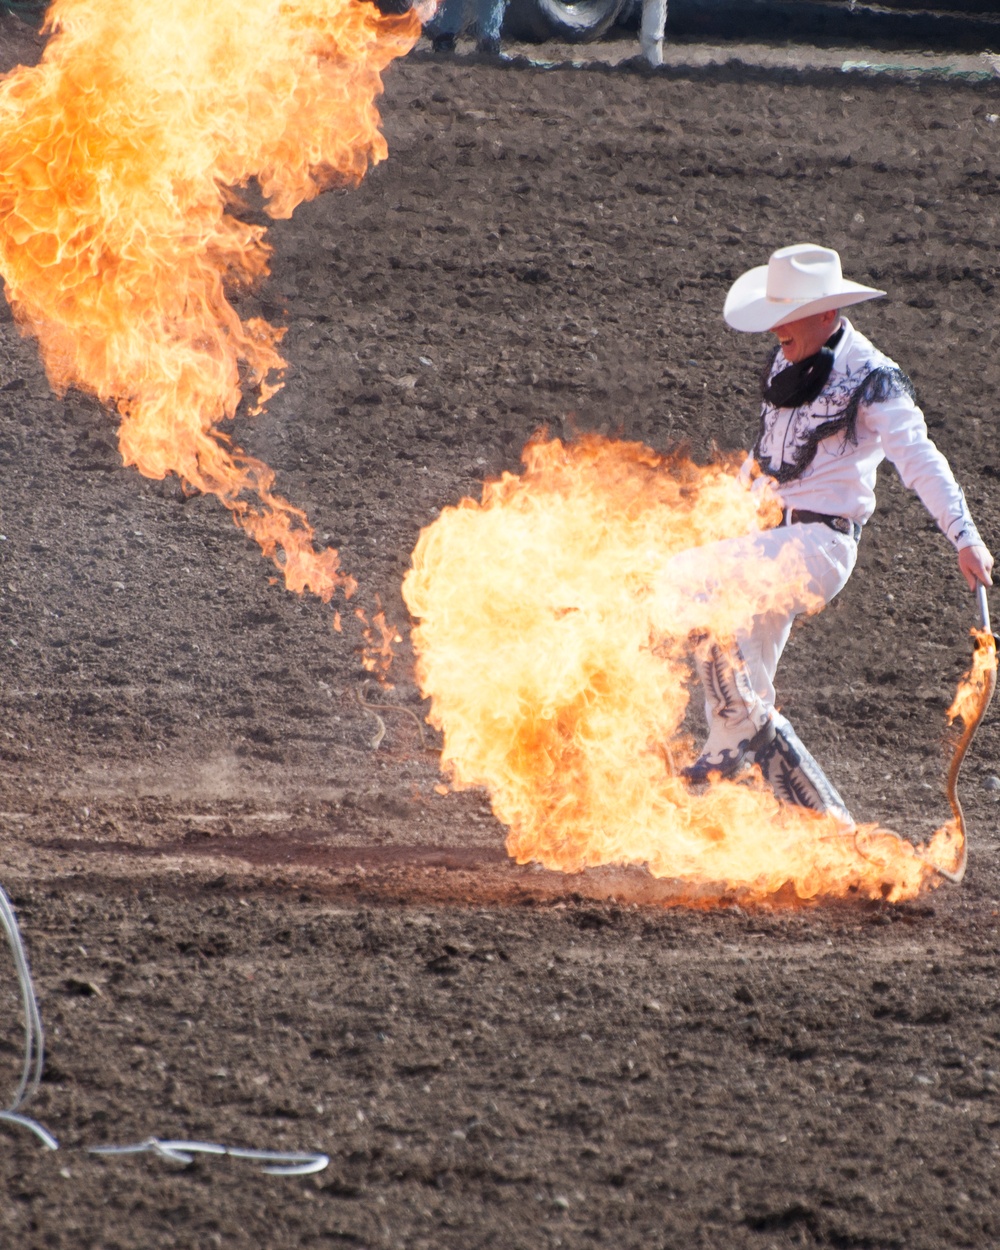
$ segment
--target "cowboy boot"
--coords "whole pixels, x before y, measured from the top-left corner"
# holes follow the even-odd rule
[[[854,822],[842,797],[798,738],[788,720],[776,712],[773,717],[774,733],[772,740],[755,753],[755,761],[760,768],[765,780],[781,802],[832,816],[847,826],[853,826]]]

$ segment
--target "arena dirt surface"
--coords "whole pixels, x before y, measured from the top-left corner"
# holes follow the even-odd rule
[[[353,619],[338,637],[321,603],[293,598],[217,504],[121,468],[111,418],[85,396],[52,397],[37,355],[0,311],[0,527],[2,876],[22,920],[49,1034],[46,1079],[31,1109],[63,1142],[54,1155],[25,1133],[2,1129],[0,1243],[29,1250],[354,1246],[383,1250],[565,1247],[982,1248],[1000,1239],[1000,964],[996,714],[982,728],[964,781],[972,839],[968,880],[908,905],[671,908],[637,869],[564,877],[510,864],[485,795],[437,795],[436,763],[406,713],[385,712],[386,738],[356,700],[363,680]],[[392,156],[358,190],[327,195],[273,228],[274,276],[244,307],[287,323],[288,384],[262,417],[238,419],[239,441],[275,466],[281,487],[340,548],[368,606],[377,592],[406,636],[399,584],[421,526],[517,459],[537,427],[615,430],[655,446],[743,447],[751,437],[761,340],[726,333],[718,313],[730,280],[784,242],[811,236],[843,250],[850,275],[891,291],[855,319],[906,367],[989,541],[997,546],[996,327],[1000,88],[738,68],[668,72],[508,68],[416,56],[388,71],[383,112]],[[854,579],[836,604],[793,636],[780,684],[784,706],[859,814],[921,838],[943,819],[943,712],[968,657],[973,608],[947,544],[887,469]],[[209,1158],[185,1168],[147,1156],[99,1161],[82,1148],[156,1135],[329,1152],[330,1168],[312,1178],[261,1177],[251,1164]],[[11,1087],[21,1059],[13,971],[4,978],[2,1061]],[[423,715],[405,637],[388,700]],[[0,23],[6,65],[39,54],[30,32],[8,17]]]

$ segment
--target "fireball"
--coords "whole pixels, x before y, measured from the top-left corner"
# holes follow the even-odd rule
[[[774,522],[764,503],[740,484],[734,465],[699,467],[680,456],[661,456],[642,446],[589,436],[574,444],[536,440],[524,451],[525,470],[485,484],[481,501],[463,499],[422,532],[402,592],[416,624],[412,635],[421,690],[431,699],[430,721],[445,735],[441,763],[454,788],[486,787],[497,817],[508,827],[507,850],[516,860],[572,872],[600,865],[644,865],[649,872],[707,892],[762,899],[792,887],[799,898],[833,897],[911,898],[940,879],[934,865],[956,859],[957,831],[948,824],[922,849],[875,825],[847,831],[833,819],[779,803],[757,775],[693,790],[678,773],[693,751],[684,727],[688,705],[692,630],[729,636],[786,594],[802,601],[808,579],[804,562],[794,557],[782,569],[707,567],[697,548]]]

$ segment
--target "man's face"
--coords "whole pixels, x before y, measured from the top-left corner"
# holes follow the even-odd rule
[[[831,336],[839,322],[839,310],[830,310],[774,327],[772,333],[777,337],[785,359],[791,364],[797,363],[818,352],[825,342]]]

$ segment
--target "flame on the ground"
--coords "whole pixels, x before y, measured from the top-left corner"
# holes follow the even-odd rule
[[[17,68],[0,82],[0,271],[19,327],[37,337],[51,384],[59,393],[74,385],[116,406],[121,417],[120,448],[125,463],[154,479],[176,472],[191,488],[216,495],[281,570],[288,586],[329,600],[335,591],[355,589],[332,547],[317,551],[306,515],[275,492],[273,471],[232,444],[219,423],[233,417],[247,387],[265,404],[285,363],[277,348],[282,333],[260,319],[242,320],[228,297],[269,272],[265,227],[245,223],[232,213],[238,189],[256,178],[271,217],[282,218],[329,186],[354,184],[387,153],[374,101],[382,91],[381,73],[393,59],[406,53],[420,34],[416,14],[383,18],[373,4],[350,0],[55,0],[46,19],[51,35],[39,66]]]
[[[952,862],[954,835],[946,825],[921,849],[872,824],[847,833],[834,820],[780,804],[760,779],[716,783],[697,793],[675,774],[693,755],[682,726],[688,702],[690,631],[696,624],[726,635],[785,593],[800,597],[807,578],[802,561],[791,557],[780,570],[699,568],[699,560],[670,561],[684,551],[771,524],[775,518],[739,482],[732,466],[699,467],[680,456],[662,457],[642,446],[589,436],[574,444],[538,440],[525,448],[525,472],[485,484],[481,503],[465,499],[422,532],[402,593],[417,624],[413,632],[421,690],[433,700],[429,720],[445,735],[441,764],[455,789],[484,786],[497,816],[509,829],[507,848],[515,859],[569,872],[600,865],[646,865],[652,875],[760,899],[793,888],[799,899],[844,895],[906,900],[938,880],[932,864]],[[697,620],[689,613],[699,576],[724,582],[727,592],[700,603]],[[677,569],[686,569],[687,584],[677,585]]]

